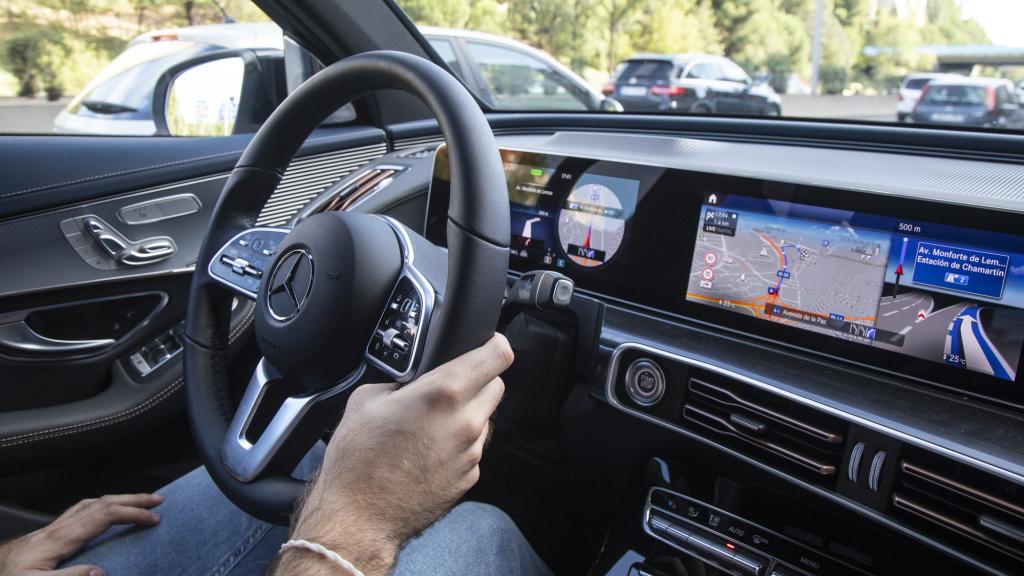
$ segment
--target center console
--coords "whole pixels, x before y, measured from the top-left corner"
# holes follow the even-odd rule
[[[869,528],[816,506],[812,499],[795,500],[766,489],[746,479],[714,471],[700,470],[676,461],[653,458],[635,480],[593,573],[605,576],[709,576],[724,575],[749,576],[811,576],[822,575],[853,576],[901,574],[958,575],[979,573],[975,567],[935,554],[933,550],[884,527]]]
[[[519,149],[502,149],[511,216],[510,267],[514,274],[552,269],[572,278],[578,293],[596,306],[593,361],[576,367],[591,397],[612,409],[594,416],[600,426],[627,431],[602,440],[579,439],[603,459],[619,458],[621,476],[649,457],[648,465],[633,478],[592,574],[612,576],[785,576],[915,574],[1024,574],[1024,462],[1020,457],[1024,388],[1020,368],[1024,339],[1024,244],[1019,214],[939,202],[927,194],[838,188]],[[444,147],[437,154],[425,225],[428,240],[444,245],[450,184]]]

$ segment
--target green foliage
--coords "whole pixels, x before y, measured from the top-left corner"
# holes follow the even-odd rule
[[[632,27],[629,37],[631,46],[646,52],[667,53],[721,53],[723,49],[719,33],[715,26],[715,17],[709,0],[664,0],[663,2],[649,3],[642,7],[638,16],[636,25]]]
[[[788,87],[789,80],[790,76],[795,70],[794,62],[790,56],[782,54],[775,54],[770,56],[766,59],[765,66],[766,71],[769,76],[768,81],[769,85],[778,93],[785,93]]]
[[[55,99],[68,92],[77,92],[123,49],[125,41],[107,36],[96,36],[78,33],[71,29],[58,26],[23,25],[18,26],[18,31],[7,38],[3,48],[4,67],[19,80],[18,95],[31,97],[42,91],[51,99]]]
[[[59,31],[53,28],[36,27],[32,26],[21,29],[6,40],[3,51],[5,66],[18,80],[18,96],[34,97],[40,90],[46,90],[48,94],[56,94],[58,98],[63,90],[59,77],[61,61],[69,54]]]
[[[417,24],[477,30],[515,38],[547,52],[591,80],[602,82],[618,62],[639,52],[723,54],[734,59],[752,75],[763,71],[777,91],[783,91],[792,73],[808,79],[816,0],[397,0]],[[212,0],[5,0],[6,23],[0,31],[0,63],[16,80],[18,91],[25,94],[77,92],[136,34],[157,28],[220,22],[224,18]],[[925,26],[897,18],[889,9],[871,15],[872,0],[824,0],[820,79],[825,92],[840,90],[852,79],[877,88],[887,87],[908,72],[932,69],[935,60],[917,53],[917,47],[930,44],[985,44],[989,39],[977,22],[961,20],[960,0],[928,0]],[[265,21],[266,17],[251,0],[218,0],[238,22]],[[862,52],[867,44],[893,49],[867,58]],[[501,79],[512,91],[517,79]]]
[[[831,95],[842,94],[848,82],[849,74],[847,68],[837,65],[824,65],[820,67],[819,76],[821,85],[822,93]]]
[[[803,2],[789,1],[784,4],[779,0],[712,0],[718,26],[721,33],[724,53],[749,71],[763,70],[770,56],[787,56],[794,62],[803,62],[809,59],[810,49],[810,40],[803,18],[799,15],[785,11],[783,7],[796,11],[806,7]]]
[[[833,13],[843,28],[850,29],[858,33],[862,32],[867,23],[869,0],[835,0],[834,10]]]

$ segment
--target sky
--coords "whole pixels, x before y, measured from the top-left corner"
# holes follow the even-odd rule
[[[964,18],[975,18],[986,31],[993,43],[998,45],[1024,47],[1024,4],[1024,0],[961,0]]]

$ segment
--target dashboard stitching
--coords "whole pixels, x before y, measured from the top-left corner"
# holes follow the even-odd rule
[[[106,174],[93,175],[71,180],[0,194],[0,200],[7,198],[51,189],[70,185],[96,181],[111,177],[137,173],[159,168],[174,166],[197,161],[242,154],[242,150],[231,151],[193,157],[135,168],[105,173]],[[311,139],[306,144],[332,140],[331,138]]]
[[[28,443],[87,431],[119,423],[139,415],[166,399],[182,387],[183,375],[161,391],[155,396],[138,405],[116,414],[89,421],[71,425],[32,432],[0,439],[0,448],[6,448]],[[252,305],[243,320],[229,335],[229,342],[233,342],[251,324],[256,306]]]

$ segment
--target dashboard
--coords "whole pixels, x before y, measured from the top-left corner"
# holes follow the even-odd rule
[[[1010,213],[950,203],[840,188],[508,148],[502,149],[511,212],[511,269],[521,272],[544,268],[569,275],[579,288],[615,301],[758,338],[774,346],[809,351],[971,395],[1018,405],[1024,402],[1024,391],[1017,380],[1024,342],[1024,241]],[[446,151],[443,147],[437,153],[426,222],[427,238],[443,245],[448,192]]]
[[[625,491],[622,515],[613,525],[593,573],[607,576],[670,575],[681,554],[730,575],[805,576],[844,574],[1019,574],[1024,566],[1024,456],[1024,391],[1020,374],[1024,332],[1024,238],[1020,224],[1024,171],[1017,165],[960,158],[645,134],[584,132],[499,136],[511,217],[510,276],[546,269],[569,276],[577,288],[569,320],[540,315],[578,338],[575,376],[588,387],[588,396],[614,408],[582,429],[575,448],[594,455],[583,477],[602,478]],[[508,399],[531,416],[564,409],[545,400],[557,396],[556,367],[544,368],[560,344],[519,314],[505,330],[528,358],[546,358],[523,381],[510,380],[509,389],[529,390],[530,401]],[[450,186],[446,150],[441,145],[434,157],[422,228],[430,242],[445,245]]]
[[[600,530],[600,555],[588,573],[597,576],[678,576],[668,564],[696,559],[719,569],[704,573],[806,576],[845,574],[1019,574],[1024,572],[1024,394],[1019,373],[1024,334],[1024,226],[1024,166],[991,157],[840,143],[734,138],[720,134],[598,130],[584,123],[570,130],[496,129],[510,210],[510,285],[523,283],[526,272],[554,271],[572,278],[576,290],[567,307],[553,309],[508,302],[499,325],[520,359],[505,376],[507,395],[494,419],[518,460],[495,465],[530,469],[533,477],[546,479],[531,498],[558,484],[560,499],[536,502],[544,525],[554,521],[548,510],[575,506],[567,531],[587,524]],[[390,215],[439,246],[446,242],[450,188],[447,152],[436,136],[396,143],[395,150],[312,201],[297,217],[348,205],[348,209]],[[567,471],[580,482],[555,480]],[[619,507],[607,533],[600,528]]]

